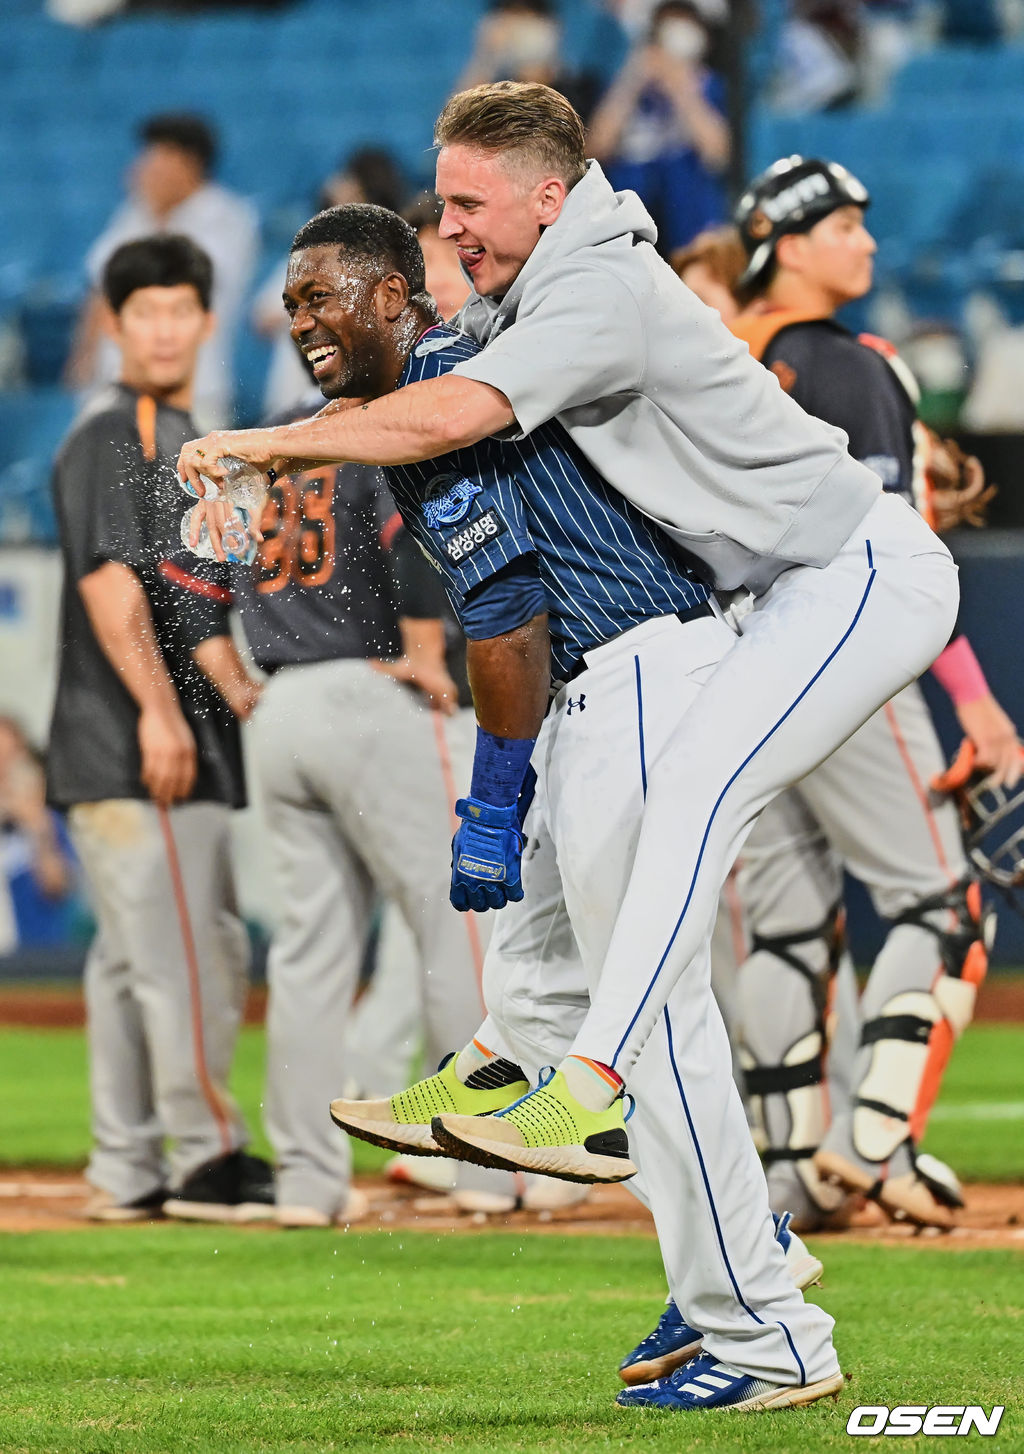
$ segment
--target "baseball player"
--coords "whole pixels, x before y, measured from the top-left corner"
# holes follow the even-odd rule
[[[374,467],[332,466],[275,481],[262,520],[263,539],[253,568],[236,572],[236,601],[253,658],[270,677],[252,724],[252,745],[284,907],[268,961],[267,1127],[279,1164],[276,1216],[282,1226],[322,1226],[353,1221],[365,1212],[365,1198],[349,1188],[351,1161],[347,1138],[339,1137],[326,1113],[338,1076],[375,902],[382,895],[397,905],[412,937],[418,973],[408,991],[420,1004],[427,1054],[435,1064],[455,1036],[468,1039],[480,1020],[479,947],[473,919],[457,914],[448,902],[443,849],[450,836],[450,796],[433,713],[411,681],[442,697],[455,690],[437,646],[433,659],[423,641],[430,625],[441,640],[442,623],[401,619],[382,531],[395,511]],[[474,1202],[499,1194],[511,1206],[510,1177],[462,1164],[456,1188]],[[405,1083],[406,1064],[388,1091]]]
[[[927,1225],[949,1226],[959,1195],[942,1169],[916,1151],[954,1041],[970,1020],[987,959],[982,934],[979,885],[965,858],[956,807],[931,792],[931,782],[944,771],[943,754],[919,687],[911,684],[794,789],[768,806],[744,848],[738,883],[755,949],[739,976],[739,1018],[749,1092],[761,1103],[773,1206],[788,1206],[808,1225],[835,1208],[840,1189],[868,1192],[887,1210]],[[860,182],[835,163],[791,157],[777,163],[749,186],[736,215],[749,260],[739,286],[749,305],[731,326],[801,405],[847,432],[852,453],[880,474],[887,489],[913,502],[921,469],[915,446],[915,388],[909,374],[880,340],[854,337],[833,319],[834,309],[869,290],[875,245],[863,222],[869,196]],[[868,886],[878,913],[892,925],[864,992],[862,1029],[851,1104],[830,1117],[824,1083],[830,986],[841,944],[841,874],[844,867]],[[1014,726],[992,697],[965,637],[958,633],[934,666],[983,765],[1011,784],[1019,774],[1020,753]]]
[[[69,810],[71,832],[90,886],[99,926],[85,970],[94,1147],[87,1174],[96,1191],[86,1213],[99,1221],[129,1221],[165,1212],[180,1218],[227,1221],[269,1215],[274,1193],[269,1165],[245,1153],[246,1127],[226,1085],[247,988],[248,944],[237,909],[230,865],[230,810],[245,803],[237,718],[248,717],[258,695],[230,639],[224,567],[191,558],[180,546],[181,500],[172,460],[194,426],[187,413],[198,350],[210,331],[211,264],[205,253],[184,237],[163,236],[125,244],[113,253],[102,278],[112,334],[121,358],[120,381],[82,416],[61,448],[52,480],[65,570],[59,676],[48,749],[48,794],[52,804]]]
[[[490,1018],[439,1074],[386,1101],[333,1103],[337,1123],[378,1144],[434,1151],[430,1120],[438,1110],[485,1111],[515,1102],[544,1063],[560,1058],[586,1009],[587,989],[600,964],[645,804],[640,774],[614,772],[623,707],[614,705],[623,673],[634,682],[639,660],[648,673],[649,743],[654,751],[672,718],[699,688],[708,668],[736,639],[709,610],[707,585],[681,569],[669,540],[604,484],[557,429],[544,428],[520,444],[492,443],[387,473],[407,526],[440,569],[468,636],[468,662],[479,724],[471,797],[458,803],[454,891],[481,905],[501,896],[475,876],[474,826],[499,816],[509,852],[518,858],[522,731],[543,715],[553,672],[561,685],[545,730],[569,723],[575,742],[537,744],[537,793],[524,827],[529,843],[512,908],[499,917],[484,968]],[[832,1389],[837,1373],[827,1317],[797,1296],[765,1205],[765,1237],[753,1236],[740,1273],[755,1303],[737,1301],[723,1264],[693,1258],[690,1229],[681,1218],[690,1178],[684,1122],[666,1046],[659,1040],[641,1060],[632,1142],[682,1307],[687,1306],[684,1268],[692,1272],[692,1302],[722,1352],[746,1368],[728,1383],[739,1402],[807,1402]],[[316,217],[296,238],[286,294],[295,336],[313,359],[331,355],[331,369],[321,369],[321,388],[333,398],[350,386],[366,393],[436,375],[477,352],[471,340],[436,328],[414,239],[399,220],[377,209],[346,207]],[[592,1118],[589,1155],[615,1180],[634,1170],[615,1114]],[[593,872],[573,844],[574,800],[585,796],[602,802],[604,859]],[[758,1175],[745,1190],[748,1208],[765,1191]]]
[[[694,1262],[729,1267],[750,1244],[749,1207],[759,1175],[708,986],[706,945],[721,885],[752,821],[770,797],[805,773],[932,660],[947,638],[956,610],[955,568],[943,547],[904,502],[882,495],[878,478],[847,455],[842,434],[807,416],[656,257],[653,225],[636,197],[612,193],[598,167],[586,163],[579,117],[549,88],[502,83],[452,98],[439,121],[438,188],[447,206],[441,231],[454,238],[477,291],[460,318],[487,346],[449,372],[358,408],[335,409],[285,430],[217,434],[187,445],[178,462],[186,478],[232,451],[262,466],[277,458],[337,456],[399,464],[470,446],[498,430],[527,431],[556,417],[614,490],[658,520],[722,588],[754,587],[759,595],[741,636],[718,662],[681,664],[674,681],[706,668],[688,711],[661,720],[665,739],[652,748],[651,682],[621,676],[602,715],[627,714],[636,751],[632,773],[647,790],[635,859],[605,855],[611,818],[591,791],[576,805],[571,870],[581,872],[581,903],[593,904],[597,885],[617,876],[619,911],[592,989],[590,1009],[556,1077],[498,1117],[439,1124],[460,1152],[561,1175],[605,1176],[612,1158],[584,1144],[589,1136],[623,1131],[620,1093],[652,1034],[677,1063],[674,1093],[688,1129],[689,1231],[703,1249]],[[476,855],[496,906],[518,882],[518,855],[498,824],[480,823],[480,838],[493,838],[494,858]],[[490,736],[515,741],[515,750],[483,745],[508,763],[503,782],[525,766],[539,728],[539,719]],[[585,736],[592,709],[571,693],[564,701],[565,731]],[[317,355],[319,377],[335,377],[347,355],[337,337]],[[663,1013],[676,985],[686,997],[685,1033]],[[699,1395],[675,1385],[651,1396],[703,1407]],[[768,1266],[772,1228],[766,1216],[752,1251]],[[726,1373],[719,1401],[743,1398]],[[455,897],[469,901],[458,878],[462,844],[457,838]],[[790,1354],[788,1378],[802,1378]]]

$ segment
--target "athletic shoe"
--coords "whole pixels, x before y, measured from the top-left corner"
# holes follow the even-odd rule
[[[702,1342],[702,1333],[685,1322],[674,1301],[669,1300],[655,1329],[642,1340],[620,1364],[619,1373],[623,1381],[630,1386],[662,1379],[699,1353]],[[787,1268],[794,1283],[801,1291],[820,1280],[823,1270],[820,1260],[812,1256],[802,1240],[790,1229],[788,1212],[774,1217],[776,1238],[784,1252]]]
[[[399,1185],[410,1186],[444,1195],[451,1194],[456,1184],[456,1163],[451,1159],[438,1156],[431,1158],[399,1154],[389,1159],[384,1168],[384,1174],[389,1181]]]
[[[664,1378],[697,1355],[701,1348],[703,1334],[686,1323],[674,1302],[669,1300],[654,1330],[645,1337],[620,1364],[619,1375],[623,1382],[630,1386],[650,1383]]]
[[[844,1387],[844,1377],[840,1370],[826,1378],[804,1385],[782,1385],[746,1374],[733,1366],[719,1361],[709,1355],[703,1354],[692,1359],[669,1376],[656,1381],[620,1391],[615,1401],[619,1407],[650,1407],[684,1411],[695,1409],[724,1408],[739,1410],[759,1410],[806,1405],[828,1396],[837,1397]]]
[[[954,1211],[964,1205],[963,1191],[954,1172],[937,1158],[917,1154],[909,1138],[885,1164],[867,1162],[857,1154],[843,1128],[834,1126],[813,1160],[822,1178],[851,1192],[859,1192],[878,1203],[894,1221],[906,1221],[919,1226],[950,1230],[955,1224]]]
[[[802,1291],[812,1285],[820,1282],[823,1271],[823,1265],[819,1259],[812,1255],[799,1236],[791,1229],[791,1214],[787,1211],[780,1215],[772,1214],[775,1225],[775,1237],[784,1252],[787,1268],[794,1285]]]
[[[336,1125],[351,1135],[375,1145],[412,1155],[433,1156],[442,1155],[433,1139],[430,1126],[433,1118],[447,1112],[466,1117],[486,1115],[514,1103],[529,1087],[520,1067],[506,1060],[495,1059],[471,1074],[464,1084],[455,1072],[456,1054],[450,1054],[441,1064],[436,1074],[387,1099],[355,1101],[342,1099],[331,1102],[330,1113]]]
[[[793,1230],[799,1234],[844,1230],[849,1224],[858,1200],[839,1187],[825,1182],[815,1168],[811,1154],[796,1161],[771,1159],[765,1166],[765,1171],[771,1208],[788,1209]]]
[[[522,1200],[522,1209],[540,1213],[550,1213],[568,1210],[586,1202],[591,1197],[591,1188],[586,1185],[558,1180],[542,1175],[526,1175]]]
[[[329,1215],[314,1207],[303,1205],[278,1205],[275,1209],[275,1220],[280,1227],[291,1229],[345,1227],[362,1220],[368,1215],[370,1208],[369,1200],[362,1191],[351,1187],[343,1208],[333,1215]]]
[[[621,1090],[609,1109],[589,1111],[571,1094],[563,1072],[555,1071],[550,1078],[500,1113],[479,1117],[444,1114],[435,1116],[432,1122],[433,1140],[447,1153],[493,1169],[533,1171],[570,1181],[587,1183],[624,1181],[636,1174],[637,1168],[629,1159]]]
[[[164,1214],[180,1220],[234,1223],[273,1219],[275,1198],[273,1168],[264,1160],[239,1150],[203,1165],[163,1202]]]
[[[130,1223],[162,1218],[163,1205],[168,1196],[167,1188],[159,1188],[127,1203],[118,1203],[110,1192],[102,1189],[96,1191],[83,1209],[83,1216],[90,1221],[106,1223]]]

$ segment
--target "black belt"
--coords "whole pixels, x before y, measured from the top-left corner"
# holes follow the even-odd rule
[[[694,606],[680,609],[673,613],[680,622],[685,623],[697,619],[714,615],[713,609],[709,601],[704,601]],[[566,685],[576,679],[589,666],[584,655],[573,665],[565,679]],[[628,633],[624,632],[592,648],[587,651],[597,650],[615,640]],[[627,629],[634,630],[635,626]],[[635,623],[638,625],[647,623]]]

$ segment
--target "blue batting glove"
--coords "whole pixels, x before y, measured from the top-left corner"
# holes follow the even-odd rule
[[[510,901],[523,899],[520,862],[524,841],[521,831],[518,804],[500,808],[470,797],[457,800],[455,811],[462,822],[453,839],[450,901],[458,911],[498,909]]]

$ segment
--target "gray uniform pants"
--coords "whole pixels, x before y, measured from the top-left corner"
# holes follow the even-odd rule
[[[797,934],[823,922],[841,897],[843,868],[867,886],[879,916],[891,920],[934,895],[941,895],[968,874],[956,808],[930,792],[930,779],[945,768],[945,759],[920,688],[913,683],[889,702],[797,786],[768,805],[743,848],[737,885],[750,932],[771,939]],[[739,973],[737,993],[740,1038],[755,1066],[782,1066],[815,1030],[816,1012],[810,981],[776,955],[760,951],[749,958]],[[940,946],[934,933],[914,923],[893,926],[874,964],[860,1007],[866,1021],[882,1014],[896,996],[909,991],[931,992],[941,971]],[[763,1107],[770,1146],[816,1144],[829,1122],[850,1122],[850,1099],[835,1100],[835,1080],[830,1076],[832,1097],[817,1112],[806,1091],[799,1107],[781,1094],[765,1096]],[[768,1171],[774,1207],[793,1206],[796,1195],[791,1164],[784,1161]],[[819,942],[793,949],[819,977],[827,973],[827,953]],[[871,1066],[871,1054],[862,1050],[856,1057],[849,1094],[856,1095]],[[938,911],[930,917],[942,927],[949,911]],[[839,1004],[839,1015],[850,1017],[850,1006]]]
[[[248,1138],[242,1118],[226,1087],[247,990],[248,942],[236,906],[229,845],[231,810],[218,804],[192,802],[163,811],[145,800],[119,799],[74,806],[69,817],[71,833],[91,889],[99,929],[86,962],[85,981],[94,1146],[87,1173],[91,1183],[128,1203],[168,1183],[174,1188],[201,1165],[243,1145]],[[169,1168],[164,1159],[164,1136],[169,1137]]]
[[[328,1106],[345,1082],[344,1043],[374,903],[382,895],[397,904],[415,942],[420,971],[414,993],[420,997],[428,1056],[434,1060],[466,1043],[480,1023],[481,1004],[466,917],[456,913],[448,902],[450,810],[430,712],[407,690],[359,659],[283,667],[270,679],[252,723],[253,745],[283,898],[283,912],[269,959],[267,1128],[278,1158],[278,1203],[311,1206],[331,1216],[344,1206],[350,1170],[349,1144],[330,1121]]]

